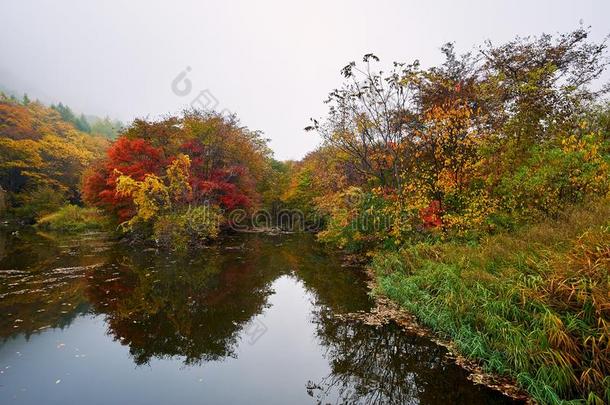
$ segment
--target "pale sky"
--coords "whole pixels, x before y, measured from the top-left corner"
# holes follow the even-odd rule
[[[242,1],[164,1],[0,0],[0,85],[49,103],[62,101],[77,111],[130,121],[135,117],[157,117],[182,110],[206,88],[218,101],[217,108],[236,112],[245,126],[265,132],[278,159],[299,159],[319,143],[317,135],[303,131],[310,118],[323,116],[327,110],[323,102],[329,91],[341,84],[340,68],[372,51],[385,62],[420,60],[425,67],[441,61],[439,47],[452,40],[461,53],[489,40],[498,43],[520,36],[564,32],[577,28],[580,20],[592,27],[593,39],[600,40],[610,32],[610,1],[533,1],[450,1],[333,1],[311,0],[299,2],[286,0]],[[172,91],[172,80],[188,67],[191,92],[180,97]]]

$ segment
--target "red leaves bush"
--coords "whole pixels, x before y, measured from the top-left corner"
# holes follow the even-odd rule
[[[223,122],[223,137],[218,136],[218,117],[190,116],[187,120],[181,121],[175,117],[158,122],[136,123],[108,149],[106,157],[89,170],[84,180],[83,193],[86,201],[113,214],[121,221],[129,220],[136,213],[130,197],[121,196],[116,193],[116,180],[121,174],[129,176],[138,181],[142,181],[147,175],[152,174],[162,177],[168,166],[179,153],[188,155],[191,161],[189,181],[193,190],[190,203],[194,205],[209,204],[216,205],[226,210],[251,207],[258,196],[255,189],[255,183],[248,166],[248,161],[244,162],[241,156],[252,156],[262,158],[256,151],[256,145],[243,145],[243,136],[238,131],[248,131],[229,122]],[[214,120],[214,132],[209,130],[193,133],[194,122],[202,129],[210,119]],[[232,145],[232,134],[241,137]],[[240,151],[236,144],[241,148],[251,147],[251,151]],[[159,134],[168,137],[164,139]]]

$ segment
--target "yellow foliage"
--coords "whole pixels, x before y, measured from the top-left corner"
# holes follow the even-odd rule
[[[189,180],[189,171],[191,163],[189,155],[179,154],[173,162],[169,166],[166,171],[167,177],[169,183],[168,190],[169,195],[173,200],[178,202],[191,200],[192,194],[192,189]]]
[[[131,197],[137,209],[137,214],[123,225],[129,230],[136,223],[140,221],[148,221],[158,215],[160,211],[170,206],[170,201],[168,188],[158,176],[150,174],[145,177],[143,181],[138,181],[122,174],[117,178],[116,185],[116,190],[119,195]]]

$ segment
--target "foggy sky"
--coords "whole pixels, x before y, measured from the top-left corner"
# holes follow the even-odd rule
[[[580,20],[592,27],[594,40],[600,40],[610,32],[610,2],[606,0],[592,1],[433,1],[429,0],[411,1],[246,1],[118,1],[0,0],[0,85],[49,103],[62,101],[77,111],[129,121],[136,117],[157,117],[182,110],[202,91],[207,90],[218,102],[217,109],[236,112],[245,126],[265,132],[278,159],[301,158],[319,143],[317,135],[302,131],[312,117],[321,117],[327,111],[323,102],[328,92],[341,84],[340,68],[372,51],[385,62],[421,60],[424,67],[441,62],[440,45],[453,40],[459,52],[467,51],[489,39],[498,44],[519,35],[565,32],[577,28]],[[186,68],[192,91],[182,97],[172,92],[172,81]]]

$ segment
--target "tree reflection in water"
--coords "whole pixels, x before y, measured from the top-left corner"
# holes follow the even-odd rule
[[[260,271],[251,260],[243,261],[232,255],[224,255],[221,248],[212,250],[205,260],[144,255],[123,256],[110,275],[107,268],[95,269],[87,294],[96,312],[106,314],[109,331],[118,341],[128,346],[136,364],[145,364],[152,358],[184,357],[184,364],[192,364],[235,356],[235,347],[240,333],[251,318],[260,313],[265,307],[274,275],[269,272]],[[257,254],[255,249],[247,254]]]
[[[338,258],[324,252],[310,235],[280,236],[240,235],[190,256],[169,255],[135,249],[92,236],[66,240],[31,234],[3,239],[5,257],[0,260],[0,309],[5,316],[0,322],[0,334],[4,339],[21,334],[29,336],[47,328],[66,327],[77,317],[84,314],[99,315],[105,319],[108,333],[116,341],[127,347],[136,365],[148,364],[152,359],[176,359],[186,365],[195,365],[237,356],[237,348],[244,337],[249,323],[267,308],[274,281],[285,275],[302,284],[311,295],[311,320],[320,347],[332,371],[325,379],[304,384],[304,388],[319,403],[435,403],[462,402],[475,403],[505,400],[466,383],[464,370],[444,361],[445,351],[428,340],[408,335],[395,326],[374,327],[351,321],[337,319],[333,314],[367,310],[372,306],[363,275],[358,270],[343,268]],[[315,349],[311,356],[319,356],[321,352]],[[312,333],[309,327],[301,333]]]
[[[122,252],[114,257],[109,264],[95,269],[90,273],[87,296],[96,313],[105,314],[110,334],[118,341],[128,346],[136,364],[144,364],[155,358],[183,357],[185,365],[235,356],[235,348],[248,323],[266,308],[273,281],[286,274],[302,277],[305,285],[337,310],[353,310],[367,308],[370,303],[363,285],[354,285],[353,271],[336,271],[341,266],[338,261],[323,254],[314,244],[310,237],[288,238],[267,240],[258,236],[245,235],[233,241],[239,249],[227,242],[223,245],[207,249],[200,258]]]
[[[466,372],[456,365],[446,360],[446,350],[427,339],[413,335],[406,334],[400,327],[392,323],[384,326],[376,327],[367,325],[355,320],[337,319],[329,308],[321,308],[315,311],[314,321],[317,327],[317,335],[322,346],[326,348],[325,355],[333,371],[319,382],[308,382],[307,391],[320,403],[411,404],[481,403],[513,403],[500,395],[495,395],[484,387],[465,386]]]

